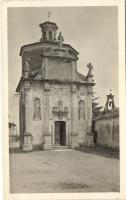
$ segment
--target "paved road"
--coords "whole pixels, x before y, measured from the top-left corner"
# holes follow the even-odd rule
[[[119,159],[114,159],[108,158],[101,156],[82,152],[74,150],[68,150],[66,151],[42,151],[27,153],[16,153],[10,154],[10,188],[11,192],[15,193],[34,193],[55,192],[72,192],[119,192]]]

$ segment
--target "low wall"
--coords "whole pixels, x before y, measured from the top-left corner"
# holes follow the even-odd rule
[[[97,145],[113,148],[119,149],[119,114],[111,113],[112,114],[107,113],[100,116],[94,120],[93,121],[93,129],[96,146]]]
[[[13,136],[9,136],[9,146],[10,150],[12,148],[19,148],[20,146],[20,139],[19,135],[15,135]]]

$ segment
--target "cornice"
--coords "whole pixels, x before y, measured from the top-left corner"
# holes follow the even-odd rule
[[[73,85],[71,84],[82,85],[89,86],[93,86],[96,84],[94,83],[81,82],[77,81],[67,80],[51,79],[30,79],[32,78],[24,79],[22,76],[21,78],[16,89],[16,92],[20,93],[19,92],[24,81],[25,82],[26,81],[35,82],[39,81],[44,83],[57,84],[64,84],[69,85],[67,84]]]
[[[48,41],[44,42],[38,42],[25,45],[21,47],[20,52],[20,56],[23,56],[24,52],[29,52],[27,51],[38,49],[44,47],[48,47],[46,46],[51,47],[52,46],[53,47],[60,48],[59,45],[58,41]],[[78,55],[80,53],[76,51],[71,45],[67,44],[63,44],[63,48],[62,46],[63,49],[66,48],[70,49],[74,51],[74,53]]]

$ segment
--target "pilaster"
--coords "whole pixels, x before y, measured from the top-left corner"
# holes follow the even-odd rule
[[[76,61],[72,61],[72,81],[76,80],[75,79],[75,76],[77,68],[77,66]]]
[[[72,91],[71,106],[71,147],[73,148],[78,146],[78,139],[77,126],[76,128],[77,124],[77,120],[78,114],[77,110],[78,108],[77,109],[76,95],[77,89],[75,84],[73,84],[72,87]]]
[[[94,146],[94,138],[92,130],[92,99],[93,93],[92,86],[88,86],[87,91],[87,133],[84,141],[84,145],[89,147]]]
[[[45,79],[48,79],[48,57],[44,57],[44,64],[45,68],[44,66],[45,70]]]
[[[52,148],[51,137],[51,133],[49,131],[49,93],[50,87],[49,83],[45,83],[44,86],[45,93],[45,97],[44,112],[44,149],[50,149]]]
[[[25,112],[25,126],[24,139],[23,150],[26,151],[31,151],[33,149],[32,142],[32,136],[30,132],[31,126],[31,101],[32,96],[31,89],[30,81],[26,80],[24,83],[24,96]]]

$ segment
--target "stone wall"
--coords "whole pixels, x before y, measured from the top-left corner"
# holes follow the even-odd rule
[[[21,92],[20,90],[19,99],[19,119],[20,133],[20,144],[21,150],[23,148],[24,138],[25,124],[25,106],[24,93],[23,86]]]
[[[9,149],[19,148],[20,146],[20,140],[19,135],[17,136],[18,135],[14,136],[9,136]]]
[[[71,80],[72,72],[72,66],[71,62],[64,58],[63,59],[59,58],[55,59],[56,58],[49,58],[48,61],[48,77],[51,79],[67,80]]]
[[[94,125],[93,127],[94,131],[94,134],[96,134],[96,139],[97,145],[113,148],[119,149],[119,114],[111,113],[112,114],[107,113],[107,114],[100,116],[93,121]]]

